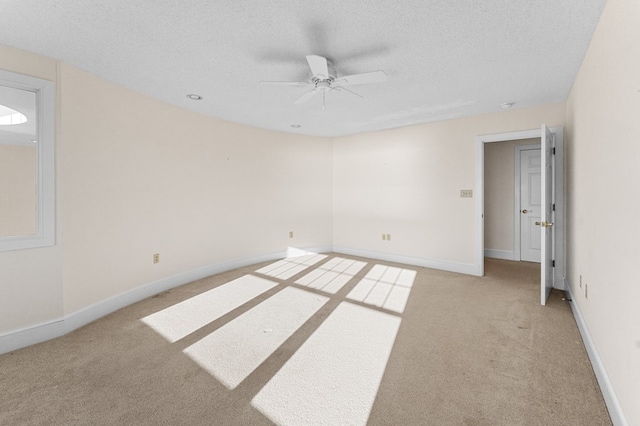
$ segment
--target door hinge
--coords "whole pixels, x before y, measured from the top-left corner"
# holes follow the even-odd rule
[[[552,267],[555,267],[555,260],[552,260]]]
[[[555,146],[552,150],[553,155],[557,154],[556,153],[556,149]]]
[[[555,202],[552,206],[552,210],[555,211],[556,209],[556,207]]]

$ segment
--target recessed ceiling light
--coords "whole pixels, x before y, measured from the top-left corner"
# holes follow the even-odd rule
[[[502,103],[501,106],[503,109],[507,109],[511,108],[514,104],[514,102],[505,102],[507,103]]]
[[[201,100],[203,99],[202,96],[195,94],[188,94],[187,97],[188,98],[192,100]]]
[[[299,128],[302,126],[299,124],[292,124],[291,127],[294,128]]]

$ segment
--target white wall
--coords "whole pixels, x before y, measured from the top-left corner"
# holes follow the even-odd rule
[[[638,264],[640,257],[640,223],[637,218],[640,207],[640,94],[640,53],[637,46],[640,36],[640,2],[628,0],[609,0],[604,11],[567,103],[568,130],[567,157],[567,222],[568,282],[576,304],[581,312],[597,352],[630,425],[640,425],[640,295]],[[580,275],[584,284],[580,288]],[[588,285],[588,298],[584,291]]]
[[[477,264],[475,249],[475,214],[475,201],[471,198],[460,198],[460,189],[475,189],[475,175],[476,137],[481,135],[535,129],[544,123],[550,126],[564,126],[565,104],[557,104],[534,108],[518,109],[491,114],[338,138],[334,141],[334,247],[339,250],[386,258],[394,255],[396,260],[470,273]],[[391,233],[392,241],[382,241],[381,233]]]

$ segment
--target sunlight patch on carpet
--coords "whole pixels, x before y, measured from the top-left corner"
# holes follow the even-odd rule
[[[377,264],[367,274],[353,289],[347,296],[348,299],[365,303],[400,313],[404,312],[405,307],[413,284],[417,273],[415,270],[404,269],[400,268]]]
[[[253,406],[278,425],[307,425],[316,424],[339,425],[365,425],[367,421],[381,381],[402,318],[343,301],[336,309],[252,400]]]
[[[290,287],[279,292],[183,351],[200,366],[215,377],[229,389],[234,389],[261,364],[301,326],[327,302],[328,298]]]
[[[141,320],[172,343],[181,339],[233,310],[277,285],[277,284],[269,280],[251,275],[245,275],[230,282],[200,294],[143,318]]]
[[[327,255],[317,254],[307,254],[302,256],[290,257],[281,260],[257,270],[256,272],[265,275],[283,280],[286,280],[324,259],[328,256]]]
[[[294,282],[297,284],[316,289],[332,294],[334,294],[338,291],[362,269],[368,263],[349,259],[335,257]]]

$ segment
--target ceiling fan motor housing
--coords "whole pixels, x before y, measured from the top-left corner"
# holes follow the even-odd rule
[[[332,89],[331,83],[335,80],[332,76],[327,79],[323,79],[323,80],[318,79],[314,79],[313,81],[316,89],[324,91],[328,91]]]

